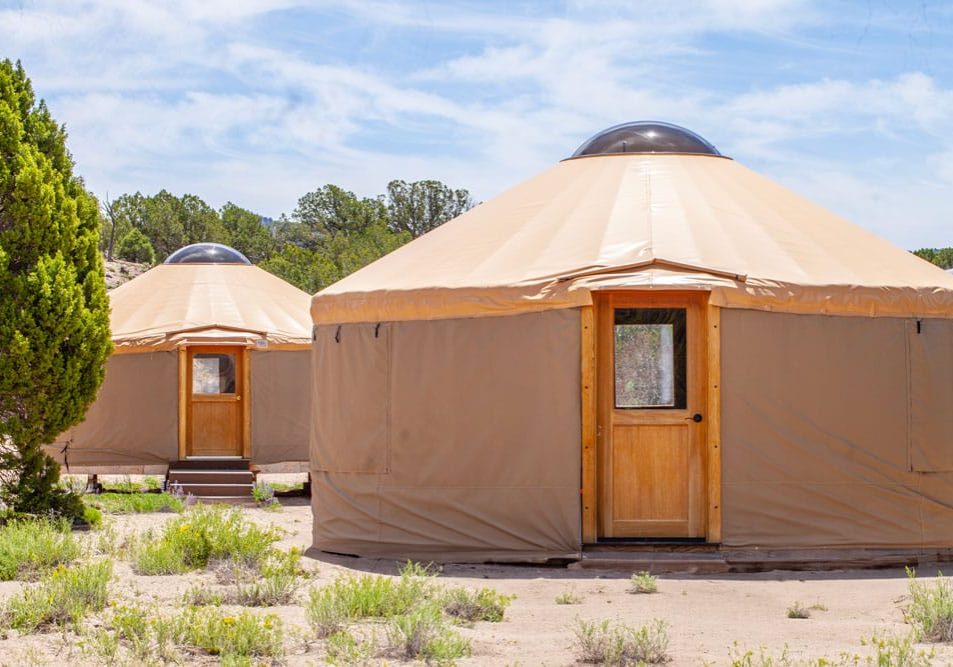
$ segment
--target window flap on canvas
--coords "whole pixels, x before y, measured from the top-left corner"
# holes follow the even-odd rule
[[[912,470],[920,472],[942,472],[953,471],[953,320],[937,319],[910,320],[908,328],[910,407],[910,462]]]
[[[316,380],[311,390],[325,392],[320,401],[315,400],[311,441],[313,469],[317,471],[363,473],[385,473],[389,471],[389,441],[391,328],[387,323],[320,326],[315,328],[312,363]]]

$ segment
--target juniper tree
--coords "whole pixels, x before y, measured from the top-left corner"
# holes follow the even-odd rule
[[[57,489],[59,467],[40,447],[82,419],[102,380],[105,360],[110,350],[108,308],[101,257],[98,252],[99,218],[97,202],[73,173],[73,161],[66,148],[66,131],[55,122],[43,101],[37,102],[21,63],[0,62],[0,499],[17,512],[73,514],[80,508],[75,498]]]

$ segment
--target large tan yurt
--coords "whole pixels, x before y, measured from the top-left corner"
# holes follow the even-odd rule
[[[253,265],[239,252],[221,244],[203,243],[184,247],[156,267],[109,292],[113,349],[98,397],[82,423],[66,432],[46,450],[74,472],[164,472],[170,463],[191,460],[245,461],[262,466],[308,461],[310,398],[310,341],[309,294]]]
[[[699,135],[669,124],[642,122],[612,127],[583,144],[575,154],[315,295],[310,308],[314,324],[311,459],[314,549],[365,556],[463,561],[575,558],[602,545],[657,543],[709,544],[717,550],[857,548],[917,549],[953,547],[953,277],[721,154]]]

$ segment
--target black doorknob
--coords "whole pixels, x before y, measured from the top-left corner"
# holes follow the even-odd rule
[[[702,422],[703,420],[703,416],[699,413],[697,413],[692,416],[692,420],[697,423]]]

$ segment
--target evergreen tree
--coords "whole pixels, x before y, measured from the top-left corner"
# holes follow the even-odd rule
[[[56,124],[42,100],[37,104],[30,82],[20,64],[0,60],[0,499],[14,511],[74,515],[82,509],[78,499],[56,488],[60,468],[40,447],[82,419],[101,382],[110,348],[108,309],[101,256],[98,251],[99,219],[97,202],[73,173],[73,161],[66,148],[66,129]]]
[[[269,258],[274,251],[275,241],[269,230],[262,222],[261,216],[228,201],[222,208],[220,212],[220,219],[228,238],[228,245],[243,253],[253,264],[257,264]]]
[[[467,189],[454,190],[437,180],[425,180],[408,183],[402,180],[393,180],[387,184],[387,210],[391,229],[397,232],[407,232],[415,239],[474,207],[474,203]]]

